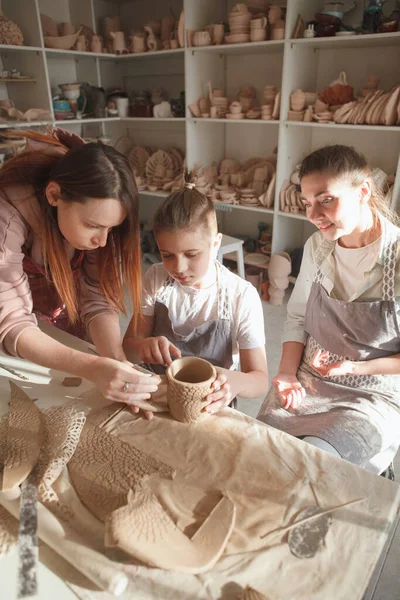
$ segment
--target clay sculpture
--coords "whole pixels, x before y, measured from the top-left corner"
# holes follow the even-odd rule
[[[0,443],[0,467],[4,464],[2,476],[0,480],[1,491],[9,491],[23,482],[28,476],[38,461],[45,434],[42,413],[27,395],[14,384],[10,382],[11,393],[10,410],[7,421],[2,420]]]
[[[128,494],[128,504],[113,512],[106,521],[105,542],[107,546],[117,547],[145,562],[164,569],[190,573],[202,573],[212,568],[222,554],[234,527],[236,514],[236,507],[228,497],[222,497],[213,510],[190,540],[174,523],[163,508],[151,490],[145,479],[134,491]]]
[[[181,422],[188,423],[207,418],[208,414],[202,410],[206,405],[204,401],[207,395],[211,393],[211,385],[216,377],[216,370],[208,361],[195,357],[186,357],[175,360],[171,363],[166,372],[168,384],[167,391],[167,397],[170,413],[173,418]]]

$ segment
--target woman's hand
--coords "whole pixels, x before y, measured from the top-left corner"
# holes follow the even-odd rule
[[[313,357],[311,361],[311,367],[316,371],[323,377],[330,377],[348,374],[355,374],[355,366],[354,362],[346,360],[329,364],[325,364],[329,357],[329,352],[320,350],[317,350]]]
[[[276,387],[279,398],[284,409],[297,408],[307,393],[295,375],[280,373],[272,379],[272,382]]]
[[[92,381],[107,400],[134,405],[135,401],[144,400],[148,400],[153,392],[157,391],[159,385],[161,380],[157,375],[152,376],[144,374],[134,369],[133,365],[127,361],[122,362],[108,358],[99,357],[96,361],[92,363],[88,372],[83,375],[87,378]]]
[[[158,364],[166,367],[170,365],[173,360],[172,356],[175,358],[181,358],[181,351],[164,336],[159,336],[155,337],[144,338],[140,343],[139,353],[141,361],[153,364]]]
[[[217,369],[217,376],[212,385],[212,393],[207,396],[205,400],[208,404],[203,410],[211,414],[219,411],[228,406],[236,395],[233,391],[231,386],[228,382],[228,378],[223,369]]]

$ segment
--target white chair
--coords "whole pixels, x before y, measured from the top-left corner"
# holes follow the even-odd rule
[[[232,252],[236,252],[237,259],[238,271],[239,276],[245,279],[244,255],[243,252],[243,240],[229,236],[223,234],[220,248],[217,257],[222,264],[224,255]]]

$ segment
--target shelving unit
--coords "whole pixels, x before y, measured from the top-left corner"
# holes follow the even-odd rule
[[[83,123],[100,123],[102,131],[114,143],[122,134],[131,137],[136,144],[164,148],[175,146],[185,151],[189,168],[196,164],[207,165],[227,157],[242,161],[255,156],[270,156],[277,147],[277,182],[274,209],[268,210],[263,208],[216,204],[221,230],[228,235],[258,235],[257,223],[261,220],[273,226],[272,252],[288,251],[303,245],[314,229],[304,215],[280,212],[279,191],[283,183],[305,155],[324,144],[341,143],[353,145],[364,153],[372,165],[397,174],[393,196],[393,206],[400,211],[400,127],[307,123],[287,121],[290,93],[296,89],[320,91],[344,70],[356,92],[364,86],[369,73],[379,74],[382,87],[388,89],[400,79],[396,65],[400,64],[400,33],[289,40],[299,13],[306,22],[323,8],[323,0],[287,0],[286,40],[255,43],[187,48],[121,56],[49,49],[45,48],[40,23],[40,12],[49,15],[57,22],[85,23],[101,36],[101,17],[119,14],[125,31],[137,29],[151,19],[161,19],[172,8],[177,18],[184,9],[186,29],[196,30],[214,22],[225,21],[236,0],[172,0],[166,4],[163,0],[3,0],[2,7],[5,15],[19,24],[24,33],[25,45],[20,47],[0,45],[2,69],[16,68],[36,81],[24,80],[25,85],[14,85],[14,81],[0,81],[0,100],[10,97],[21,110],[35,107],[49,110],[53,120],[44,122],[0,124],[0,130],[9,127],[38,127],[53,124],[81,133]],[[277,85],[282,91],[280,121],[206,119],[193,118],[187,108],[185,119],[117,118],[56,121],[52,109],[52,97],[59,92],[59,83],[86,81],[106,89],[122,86],[129,94],[134,90],[165,88],[173,98],[185,91],[186,107],[206,94],[208,80],[215,87],[223,89],[231,100],[235,98],[241,85],[254,85],[261,101],[264,84]],[[166,192],[140,192],[141,218],[149,220]],[[361,23],[363,2],[358,1],[358,9],[348,16],[348,23]],[[385,6],[386,13],[394,7],[394,0],[388,0]],[[270,4],[282,4],[281,0],[273,0]]]

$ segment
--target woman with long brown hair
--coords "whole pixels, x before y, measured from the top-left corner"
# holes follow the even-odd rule
[[[387,470],[400,445],[400,231],[398,221],[375,182],[373,173],[365,158],[352,147],[333,145],[315,151],[304,159],[300,168],[301,192],[308,219],[319,229],[306,242],[300,273],[288,305],[288,314],[283,337],[283,351],[278,374],[272,379],[273,385],[259,413],[259,419],[379,475]]]
[[[7,354],[22,357],[49,368],[58,369],[92,380],[107,399],[128,403],[149,398],[151,392],[157,389],[158,378],[141,375],[126,359],[121,342],[118,311],[125,311],[123,284],[131,291],[135,322],[140,314],[141,281],[138,203],[138,195],[130,165],[124,156],[111,147],[98,143],[86,143],[78,136],[56,128],[48,134],[20,132],[28,140],[23,152],[4,164],[0,171],[0,349]],[[90,335],[99,353],[98,357],[74,350],[54,340],[38,329],[37,318],[80,337]]]

